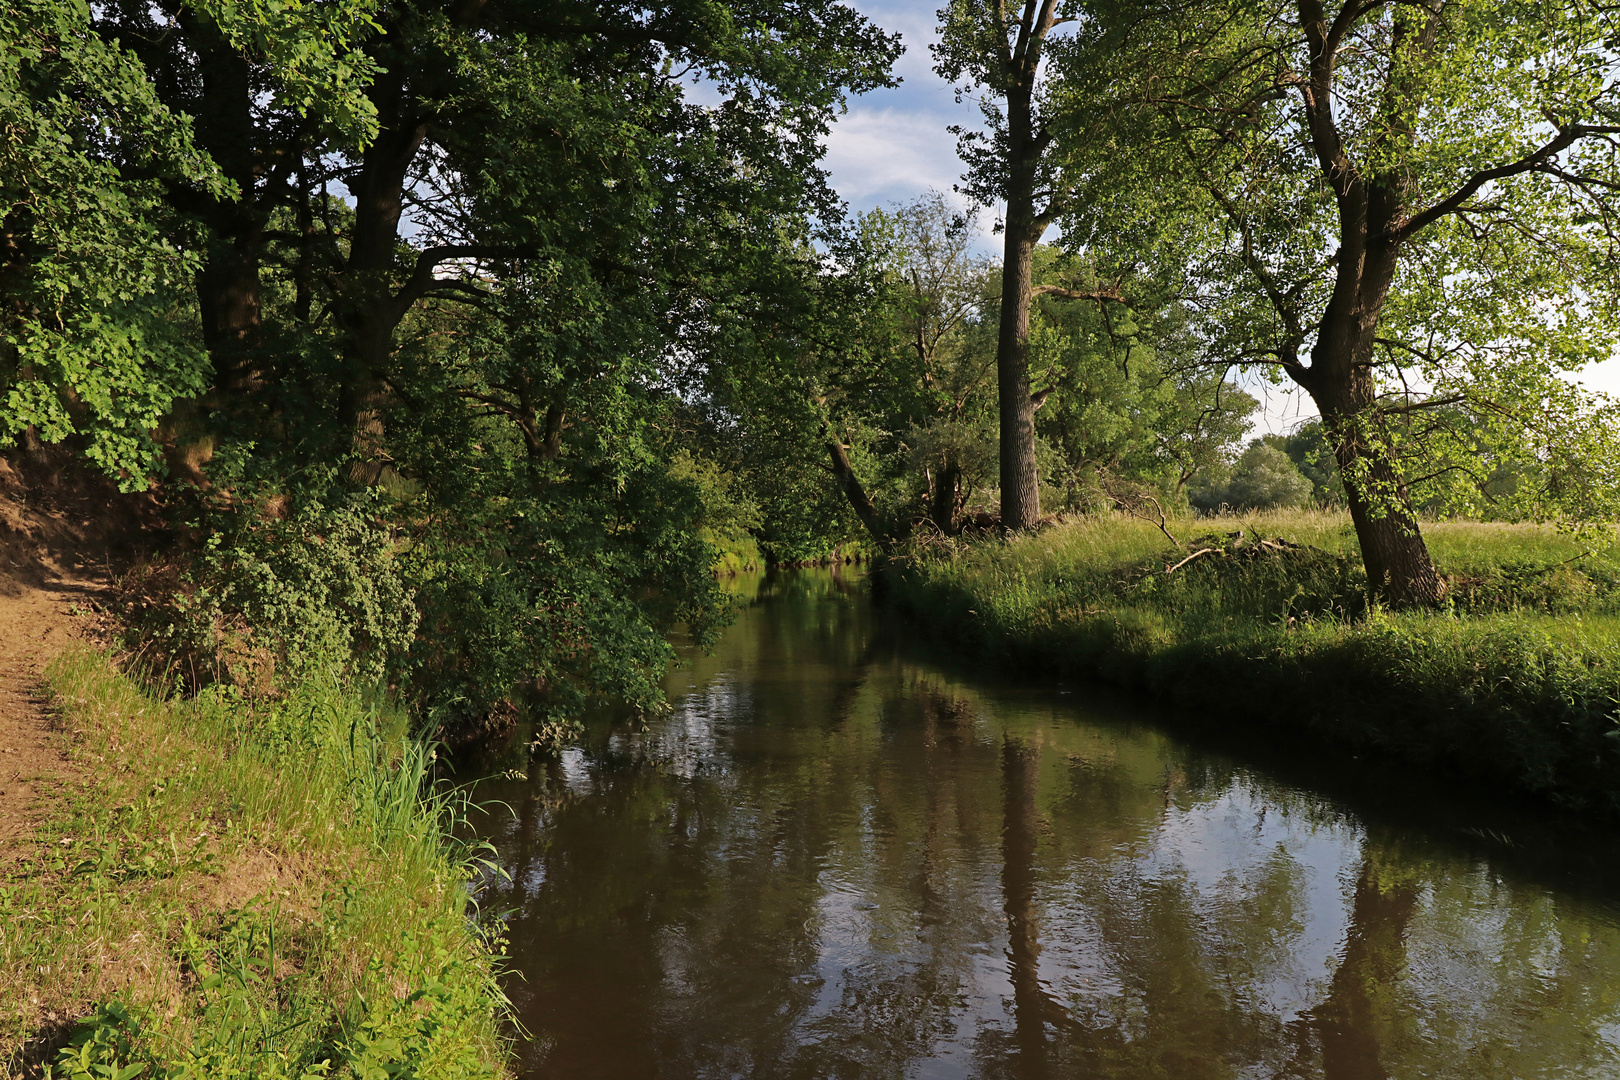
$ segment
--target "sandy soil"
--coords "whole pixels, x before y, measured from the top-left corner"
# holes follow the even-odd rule
[[[104,640],[112,621],[102,614],[108,601],[112,537],[131,531],[136,519],[129,499],[118,495],[104,480],[77,473],[62,453],[10,453],[0,457],[0,858],[5,858],[38,822],[51,795],[75,774],[63,752],[63,735],[52,730],[41,692],[43,669],[74,638]]]
[[[0,858],[19,841],[26,839],[41,816],[45,802],[73,773],[63,752],[61,735],[52,731],[40,690],[44,667],[75,637],[82,636],[95,625],[94,611],[100,606],[106,583],[76,572],[37,566],[22,575],[0,573]]]

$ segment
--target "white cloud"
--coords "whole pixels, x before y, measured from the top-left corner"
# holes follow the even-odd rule
[[[957,102],[952,87],[935,73],[929,46],[936,38],[936,4],[887,0],[855,0],[854,6],[884,29],[901,33],[906,50],[893,69],[903,82],[895,89],[878,91],[851,101],[848,113],[838,117],[828,138],[825,163],[833,186],[855,211],[912,200],[932,189],[941,192],[963,209],[967,201],[953,191],[964,169],[956,154],[956,139],[947,129],[954,124],[976,126],[981,115],[972,101]],[[986,230],[980,241],[987,250],[1000,247]],[[986,227],[995,215],[987,214],[980,220]]]
[[[882,203],[907,201],[932,188],[946,193],[953,201],[965,205],[965,200],[951,192],[963,169],[955,151],[955,140],[947,130],[948,118],[896,108],[865,108],[857,106],[837,120],[828,138],[825,162],[835,187],[854,209],[863,210]]]

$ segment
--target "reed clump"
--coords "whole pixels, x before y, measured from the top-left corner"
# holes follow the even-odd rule
[[[1166,528],[1127,517],[1093,516],[1010,539],[932,547],[899,562],[892,575],[892,594],[900,607],[965,648],[1018,669],[1094,677],[1138,688],[1212,718],[1236,714],[1307,729],[1345,746],[1385,754],[1513,788],[1582,810],[1620,816],[1620,561],[1612,547],[1538,525],[1432,522],[1424,532],[1449,587],[1449,604],[1439,611],[1393,612],[1368,604],[1365,578],[1348,520],[1342,514],[1297,512],[1166,521]]]
[[[67,788],[30,844],[0,870],[0,1073],[65,1077],[484,1077],[504,1075],[506,1050],[499,1032],[507,1006],[496,981],[500,939],[475,919],[471,881],[486,868],[483,849],[455,840],[463,798],[436,777],[435,751],[408,736],[401,713],[315,680],[268,704],[219,685],[190,700],[161,700],[118,671],[103,654],[81,647],[63,654],[47,672],[53,721],[81,779]]]

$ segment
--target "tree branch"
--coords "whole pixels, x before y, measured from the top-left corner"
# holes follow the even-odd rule
[[[1575,124],[1562,128],[1557,136],[1542,146],[1515,161],[1490,169],[1475,172],[1451,194],[1429,208],[1411,217],[1391,232],[1391,239],[1398,244],[1445,215],[1457,212],[1481,187],[1493,181],[1544,169],[1554,157],[1581,139],[1590,136],[1620,134],[1620,127],[1584,125]]]
[[[1081,290],[1052,285],[1040,285],[1032,288],[1031,295],[1052,295],[1060,299],[1081,300],[1093,300],[1099,302],[1126,302],[1116,289]]]
[[[446,286],[448,282],[436,277],[435,272],[439,265],[451,259],[517,257],[533,252],[531,247],[476,245],[441,245],[423,249],[419,254],[411,275],[392,298],[398,315],[403,316],[413,303],[432,289]]]

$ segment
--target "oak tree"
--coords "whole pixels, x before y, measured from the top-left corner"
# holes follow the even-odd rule
[[[1092,188],[1152,192],[1133,208],[1099,194],[1078,234],[1097,235],[1130,218],[1157,217],[1163,242],[1183,254],[1185,295],[1202,320],[1213,360],[1266,366],[1308,392],[1331,439],[1370,580],[1378,593],[1396,605],[1435,604],[1445,589],[1420,533],[1413,484],[1486,479],[1481,440],[1542,464],[1544,506],[1588,514],[1605,512],[1614,427],[1601,402],[1581,395],[1560,376],[1610,354],[1615,344],[1615,202],[1620,185],[1614,11],[1584,2],[1217,0],[1172,4],[1129,1],[1095,6],[1108,31],[1098,51],[1119,73],[1113,93],[1089,107],[1116,123],[1117,140],[1095,167]]]

